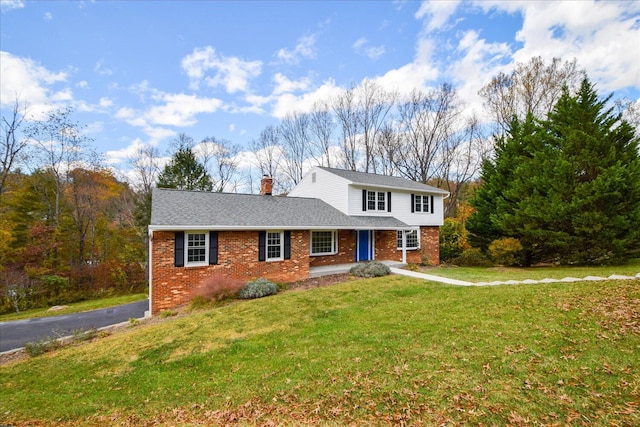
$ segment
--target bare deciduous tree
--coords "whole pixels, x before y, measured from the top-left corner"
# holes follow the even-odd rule
[[[333,143],[332,138],[335,127],[335,123],[331,114],[328,103],[316,103],[310,115],[310,120],[309,133],[311,138],[312,152],[312,156],[319,165],[328,167],[332,167],[332,163],[331,148]]]
[[[494,77],[491,82],[480,90],[479,94],[484,98],[486,106],[493,116],[497,124],[497,130],[498,134],[504,134],[514,116],[523,119],[529,112],[539,118],[545,118],[561,95],[563,87],[566,86],[572,91],[578,87],[584,76],[584,72],[578,69],[576,60],[563,62],[560,58],[553,58],[550,64],[545,63],[541,56],[533,57],[527,64],[517,63],[514,70],[509,74],[501,73]]]
[[[266,175],[273,179],[273,188],[275,194],[281,192],[283,187],[280,182],[280,177],[281,165],[283,161],[283,150],[281,144],[279,128],[274,126],[267,126],[260,134],[259,139],[251,141],[250,148],[253,153],[253,160],[261,178]],[[260,179],[254,180],[252,177],[251,182],[255,181],[260,182]]]
[[[208,171],[213,182],[213,191],[218,192],[229,191],[238,167],[239,162],[237,156],[239,149],[236,145],[231,144],[229,141],[212,137],[206,137],[201,143],[197,145],[196,150],[200,158],[202,163]]]
[[[70,171],[76,167],[83,166],[90,162],[96,162],[96,156],[89,146],[92,139],[83,134],[83,126],[71,120],[72,109],[67,107],[50,112],[45,120],[31,122],[25,131],[25,135],[35,143],[35,149],[36,167],[42,169],[53,177],[55,184],[55,201],[52,210],[54,227],[58,227],[60,216],[60,206],[63,192],[67,185]]]
[[[341,165],[344,169],[356,171],[357,170],[360,158],[359,157],[358,139],[360,132],[360,123],[358,119],[357,102],[355,98],[355,88],[352,87],[342,94],[333,99],[331,103],[333,111],[339,124],[341,132]]]
[[[310,119],[308,114],[300,113],[295,113],[286,116],[279,128],[279,132],[284,153],[282,165],[282,170],[288,181],[287,186],[287,191],[298,183],[304,175],[305,162],[310,155],[309,144],[309,127]]]
[[[1,168],[0,175],[0,201],[5,190],[6,181],[9,174],[15,166],[26,158],[26,154],[27,140],[18,135],[24,121],[27,108],[26,104],[21,104],[18,98],[16,98],[11,115],[7,117],[3,116],[0,128],[2,133],[0,139],[0,163]]]
[[[413,91],[407,100],[399,105],[398,109],[399,119],[399,135],[401,146],[399,153],[397,165],[399,173],[409,179],[419,182],[426,183],[435,177],[442,175],[443,164],[446,148],[450,138],[459,131],[455,127],[461,110],[457,104],[457,94],[450,84],[443,84],[439,89],[426,93],[422,91]]]
[[[378,141],[377,137],[379,132],[384,126],[395,103],[396,94],[387,92],[375,82],[365,79],[356,91],[357,107],[357,118],[361,132],[361,145],[364,152],[364,163],[363,168],[364,172],[377,172],[376,167],[377,163],[375,157],[376,150],[375,145]]]

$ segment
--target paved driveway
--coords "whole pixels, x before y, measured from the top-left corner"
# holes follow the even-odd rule
[[[148,300],[136,302],[109,308],[65,315],[36,318],[4,322],[0,322],[0,353],[22,347],[26,343],[48,338],[56,338],[71,335],[76,331],[103,327],[127,321],[132,318],[141,318],[149,308]]]

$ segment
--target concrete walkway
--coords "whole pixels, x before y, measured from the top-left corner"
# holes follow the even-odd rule
[[[380,262],[390,267],[391,273],[426,280],[453,285],[462,286],[486,286],[503,285],[526,284],[548,283],[561,282],[594,281],[611,280],[627,280],[640,279],[640,272],[634,276],[612,275],[608,277],[588,276],[583,278],[567,277],[560,279],[547,278],[539,280],[528,279],[519,281],[515,280],[484,282],[471,282],[407,270],[402,268],[406,265],[396,261],[387,261],[385,260]],[[310,277],[317,277],[334,274],[348,273],[352,267],[358,264],[358,263],[311,267],[310,272]]]
[[[391,273],[432,281],[454,285],[463,286],[487,286],[504,285],[529,284],[564,282],[593,281],[612,280],[629,280],[640,279],[640,272],[634,276],[612,275],[608,277],[588,276],[583,278],[567,277],[560,279],[547,278],[539,280],[528,279],[519,281],[515,280],[484,282],[470,282],[421,273],[402,269],[403,268],[391,267]]]

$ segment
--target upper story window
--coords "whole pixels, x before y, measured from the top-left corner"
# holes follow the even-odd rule
[[[283,260],[283,243],[284,241],[283,236],[283,232],[266,232],[266,261],[272,261]]]
[[[415,212],[428,212],[430,211],[429,204],[429,197],[425,195],[415,195],[414,206]]]
[[[406,248],[409,250],[416,249],[420,249],[420,234],[415,229],[405,233],[406,237]],[[403,230],[397,230],[397,249],[400,250],[403,248]]]
[[[391,208],[388,204],[390,197],[390,193],[384,192],[363,190],[363,200],[364,198],[363,209],[365,211],[387,211]]]
[[[186,237],[185,266],[208,265],[208,256],[207,252],[208,248],[208,233],[204,232],[187,232]]]
[[[311,248],[310,255],[331,255],[337,253],[337,231],[311,231],[311,242],[310,244]]]
[[[427,195],[411,194],[411,213],[434,213],[434,195]]]

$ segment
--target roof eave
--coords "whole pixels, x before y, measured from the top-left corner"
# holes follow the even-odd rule
[[[150,233],[157,231],[185,231],[206,230],[229,231],[250,231],[273,230],[371,230],[372,228],[376,230],[396,230],[405,228],[407,227],[384,226],[348,225],[333,226],[329,225],[307,226],[273,225],[251,226],[232,226],[210,225],[150,225],[148,228]]]

